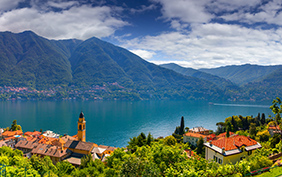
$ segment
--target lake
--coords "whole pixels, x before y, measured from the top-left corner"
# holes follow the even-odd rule
[[[0,121],[1,119],[0,127],[6,127],[11,126],[12,121],[16,119],[18,124],[22,126],[24,132],[43,129],[43,131],[47,130],[51,130],[57,133],[62,134],[75,135],[77,132],[77,123],[80,112],[83,111],[86,121],[86,140],[94,143],[119,147],[125,147],[130,138],[136,136],[143,132],[147,135],[150,132],[156,138],[160,136],[164,137],[170,135],[174,132],[176,126],[180,125],[181,116],[184,116],[185,123],[185,127],[192,128],[196,126],[202,126],[209,129],[216,130],[216,123],[224,120],[228,117],[234,115],[240,115],[244,116],[251,115],[256,116],[260,113],[265,113],[266,117],[273,114],[269,108],[272,102],[266,103],[216,103],[189,101],[171,101],[166,100],[162,101],[14,101],[6,101],[0,102]]]

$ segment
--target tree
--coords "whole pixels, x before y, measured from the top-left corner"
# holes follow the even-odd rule
[[[233,127],[232,131],[235,132],[239,129],[238,128],[236,120],[235,121],[234,116],[232,116],[231,121],[232,127]]]
[[[165,136],[164,143],[165,144],[171,146],[171,145],[175,145],[177,142],[178,141],[174,138],[175,137],[171,135],[166,137]]]
[[[265,114],[263,113],[262,112],[261,123],[263,126],[266,122],[265,118]]]
[[[149,133],[147,137],[147,141],[146,144],[150,146],[152,141],[154,140],[154,139],[150,132]]]
[[[196,151],[198,155],[202,155],[204,151],[204,144],[203,146],[204,142],[204,140],[201,136],[200,138],[197,142],[197,147]]]
[[[181,119],[180,130],[180,135],[183,135],[185,131],[184,130],[185,126],[184,125],[184,118],[182,115]]]
[[[232,128],[232,127],[230,122],[227,122],[226,129],[226,137],[228,138],[230,136],[230,132]]]
[[[272,101],[272,106],[271,104],[270,108],[272,111],[274,115],[275,113],[275,119],[278,125],[280,123],[281,119],[280,113],[282,113],[282,102],[278,96],[277,98]]]
[[[252,139],[253,138],[255,137],[257,132],[256,129],[256,124],[255,123],[251,123],[250,126],[249,133]]]
[[[219,134],[225,132],[225,128],[226,124],[223,122],[219,122],[215,124],[217,125],[215,126],[219,127],[217,128],[217,132],[215,133]]]
[[[61,176],[70,175],[71,173],[75,168],[74,166],[67,161],[60,161],[62,162],[58,162],[56,165],[57,169],[57,175]]]
[[[11,131],[22,130],[21,126],[19,125],[17,125],[17,120],[13,120],[10,130],[11,128]]]

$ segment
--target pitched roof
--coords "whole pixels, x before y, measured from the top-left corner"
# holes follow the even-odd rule
[[[224,147],[225,151],[227,151],[237,149],[241,147],[242,146],[247,146],[245,147],[252,146],[258,144],[255,140],[252,139],[245,136],[240,135],[236,135],[238,136],[235,136],[227,138],[225,137],[211,142],[212,145],[216,146],[221,149],[223,149]]]
[[[76,138],[68,135],[66,135],[60,138],[65,142],[67,142],[69,140],[76,140]]]
[[[54,157],[62,157],[66,155],[67,155],[67,154],[66,150],[62,150],[62,149],[55,146],[48,145],[44,144],[40,144],[30,152],[33,154],[35,154]]]
[[[203,135],[198,133],[194,133],[188,132],[187,134],[186,132],[183,136],[195,137],[198,138],[203,137],[203,138],[207,137],[207,135]]]
[[[226,137],[227,132],[225,132],[220,134],[216,137],[219,138]],[[229,132],[229,135],[233,135],[234,133],[233,132]]]
[[[2,133],[2,136],[8,136],[21,135],[23,134],[22,130],[19,130],[15,131],[6,131]]]
[[[24,135],[28,136],[32,136],[41,135],[41,132],[37,131],[33,131],[35,132],[25,132]]]
[[[38,146],[38,143],[30,141],[22,140],[20,140],[16,145],[15,143],[15,148],[21,148],[28,149],[32,149]]]
[[[88,142],[79,141],[73,140],[68,140],[64,146],[65,147],[79,150],[90,151],[94,148],[92,147],[98,147],[98,145],[94,143]]]
[[[280,129],[279,125],[275,126],[269,126],[268,130],[271,129],[276,130],[280,130]]]

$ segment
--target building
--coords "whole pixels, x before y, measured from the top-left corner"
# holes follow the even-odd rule
[[[187,132],[189,133],[185,133],[183,136],[183,142],[185,143],[189,142],[191,144],[195,146],[197,146],[197,142],[200,138],[201,136],[204,140],[205,143],[207,140],[207,135],[199,134],[200,133],[195,133]]]
[[[33,155],[37,155],[42,157],[47,156],[49,156],[53,163],[54,164],[61,161],[67,157],[68,155],[67,150],[65,150],[59,147],[50,145],[43,144],[39,144],[34,148],[32,149],[31,154]]]
[[[208,135],[209,134],[209,130],[205,128],[201,127],[194,127],[191,129],[189,129],[189,132],[192,133],[197,133],[205,135]]]
[[[86,139],[86,123],[83,112],[81,110],[80,116],[79,114],[78,127],[78,134],[77,132],[78,140],[80,141],[84,141],[85,143]]]
[[[98,145],[94,143],[88,142],[79,141],[73,140],[68,140],[64,146],[66,148],[67,148],[69,156],[68,157],[66,160],[72,164],[76,166],[79,166],[81,163],[81,158],[86,155],[90,154],[94,147],[98,147]]]
[[[24,135],[23,134],[22,130],[18,130],[16,131],[6,131],[2,133],[2,135],[3,139],[7,140],[8,139],[13,139],[20,136],[20,135]]]
[[[269,133],[271,136],[272,138],[274,135],[275,134],[281,134],[282,132],[279,126],[280,125],[275,126],[273,125],[269,125],[268,129]]]
[[[254,150],[262,147],[259,143],[252,139],[251,138],[239,135],[234,135],[234,136],[227,138],[228,137],[223,137],[217,140],[212,141],[205,143],[204,142],[205,150],[205,156],[206,160],[213,160],[221,164],[226,164],[230,163],[230,162],[234,164],[239,161],[246,157],[248,155],[252,154],[253,149]]]
[[[43,136],[51,138],[59,138],[60,136],[60,134],[57,134],[50,130],[48,130],[42,134]]]

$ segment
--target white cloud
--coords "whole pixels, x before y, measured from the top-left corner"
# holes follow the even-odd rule
[[[162,11],[163,17],[168,19],[169,20],[177,19],[183,22],[190,23],[202,23],[209,22],[213,17],[213,15],[207,12],[205,8],[205,4],[209,2],[209,0],[159,0],[153,0],[156,2],[160,3],[162,6]]]
[[[48,1],[48,5],[52,7],[63,9],[66,9],[75,5],[79,5],[80,4],[76,1],[61,2],[56,2]]]
[[[140,50],[131,50],[129,51],[139,56],[144,59],[148,60],[152,58],[155,54],[155,52],[151,52],[146,50],[142,50],[138,49]]]
[[[4,11],[8,11],[13,9],[17,7],[19,3],[23,1],[24,0],[0,0],[0,13]]]
[[[243,64],[247,63],[264,65],[271,64],[282,64],[282,45],[280,41],[282,41],[282,30],[270,30],[250,29],[242,27],[238,25],[232,25],[213,23],[215,24],[204,24],[194,25],[190,34],[188,34],[177,32],[164,33],[157,36],[147,36],[143,38],[126,41],[124,45],[129,48],[154,51],[158,55],[164,56],[163,59],[157,60],[153,58],[149,61],[156,63],[167,63],[173,61],[179,64],[194,68],[208,68],[236,64]]]
[[[112,35],[118,29],[124,26],[128,25],[128,23],[114,16],[113,13],[119,13],[114,9],[106,6],[98,7],[100,6],[94,7],[85,5],[81,6],[74,6],[66,10],[58,12],[54,12],[50,11],[44,12],[40,11],[35,8],[29,8],[15,9],[8,12],[3,13],[0,17],[0,31],[5,31],[20,32],[26,30],[31,30],[42,36],[49,38],[56,39],[67,39],[71,38],[86,39],[94,36],[99,37],[104,37]],[[71,5],[72,4],[65,4],[64,7]]]

